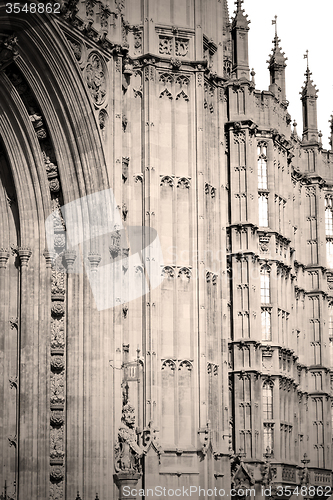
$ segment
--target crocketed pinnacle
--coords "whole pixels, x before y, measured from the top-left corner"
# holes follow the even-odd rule
[[[318,90],[314,84],[312,79],[311,78],[312,73],[310,71],[308,66],[305,74],[306,78],[304,86],[302,89],[301,93],[302,99],[308,97],[313,98],[317,98],[317,96]]]
[[[250,23],[245,12],[243,8],[242,10],[242,4],[245,0],[236,0],[236,7],[235,16],[232,23],[232,28],[238,28],[249,29],[248,27]]]
[[[228,4],[227,0],[224,0],[223,3],[223,22],[224,32],[225,32],[228,30],[226,29],[230,27],[230,22],[229,13]]]
[[[269,60],[267,60],[268,65],[269,63],[269,68],[276,67],[286,67],[287,56],[286,58],[285,55],[280,46],[280,41],[281,41],[278,37],[276,32],[274,39],[273,40],[274,47],[273,45],[272,53],[270,56]]]
[[[333,114],[332,114],[329,121],[330,127],[330,134],[329,143],[331,147],[331,151],[333,148]]]

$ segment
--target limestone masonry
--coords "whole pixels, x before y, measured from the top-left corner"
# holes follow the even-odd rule
[[[159,496],[159,492],[181,492],[183,498],[222,498],[218,491],[245,500],[249,488],[261,499],[327,498],[332,494],[333,342],[333,118],[331,124],[331,151],[323,149],[317,122],[317,90],[307,66],[300,104],[303,110],[302,138],[288,112],[285,76],[286,60],[276,31],[268,62],[269,90],[258,90],[248,63],[248,20],[242,0],[237,0],[231,22],[226,0],[61,0],[37,11],[10,13],[4,1],[0,3],[0,331],[0,500],[107,500]]]

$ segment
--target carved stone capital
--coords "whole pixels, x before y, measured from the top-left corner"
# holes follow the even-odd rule
[[[9,249],[1,248],[0,249],[0,268],[4,268],[5,269],[7,265],[8,260],[10,255],[10,253]]]
[[[43,254],[44,257],[46,262],[46,268],[51,268],[54,262],[57,255],[55,252],[51,251],[45,250]]]
[[[28,265],[29,260],[32,254],[32,252],[30,248],[26,247],[20,247],[17,249],[17,253],[20,259],[21,267],[27,267]]]
[[[74,264],[76,257],[76,252],[73,250],[66,250],[64,254],[64,258],[66,262],[68,272],[72,272],[74,268]]]
[[[88,259],[90,263],[91,268],[91,272],[97,273],[97,268],[101,260],[101,256],[97,253],[94,253],[92,252],[88,254]]]

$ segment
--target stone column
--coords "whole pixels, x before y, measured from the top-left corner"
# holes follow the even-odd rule
[[[34,344],[32,323],[33,315],[33,305],[31,301],[32,295],[32,287],[29,281],[28,263],[32,253],[31,249],[22,247],[17,249],[17,254],[20,261],[20,307],[18,331],[18,378],[19,382],[18,409],[19,410],[17,436],[14,444],[18,450],[18,470],[19,474],[17,488],[17,494],[19,499],[20,492],[28,497],[34,497],[31,471],[36,470],[36,463],[34,459],[34,448],[33,431],[34,425],[33,418],[34,404],[33,397],[34,393],[33,388],[33,378],[34,374],[33,365],[33,350]]]

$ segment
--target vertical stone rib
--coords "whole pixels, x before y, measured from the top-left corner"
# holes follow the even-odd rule
[[[66,385],[68,401],[66,408],[66,460],[67,467],[72,473],[67,476],[66,487],[66,494],[68,498],[74,498],[78,490],[82,492],[83,487],[80,476],[81,472],[78,450],[80,437],[78,431],[80,426],[79,399],[79,359],[80,359],[78,342],[79,322],[78,318],[79,314],[79,309],[75,300],[78,296],[77,291],[79,274],[73,272],[73,267],[77,257],[75,251],[66,251],[64,255],[67,271],[67,290],[66,313],[66,327],[68,332],[66,346],[66,359],[67,363],[66,378]]]
[[[33,333],[33,313],[32,300],[33,296],[32,289],[33,280],[31,271],[28,267],[28,262],[32,253],[30,249],[26,248],[19,248],[17,251],[20,261],[20,305],[19,322],[18,345],[18,373],[19,387],[18,410],[18,427],[16,440],[18,448],[18,470],[19,476],[17,492],[18,496],[20,495],[34,496],[32,489],[32,473],[35,465],[32,460],[33,454],[33,420],[32,416],[33,406],[33,392],[32,381],[34,374],[34,370],[31,364],[33,356],[34,338]]]

